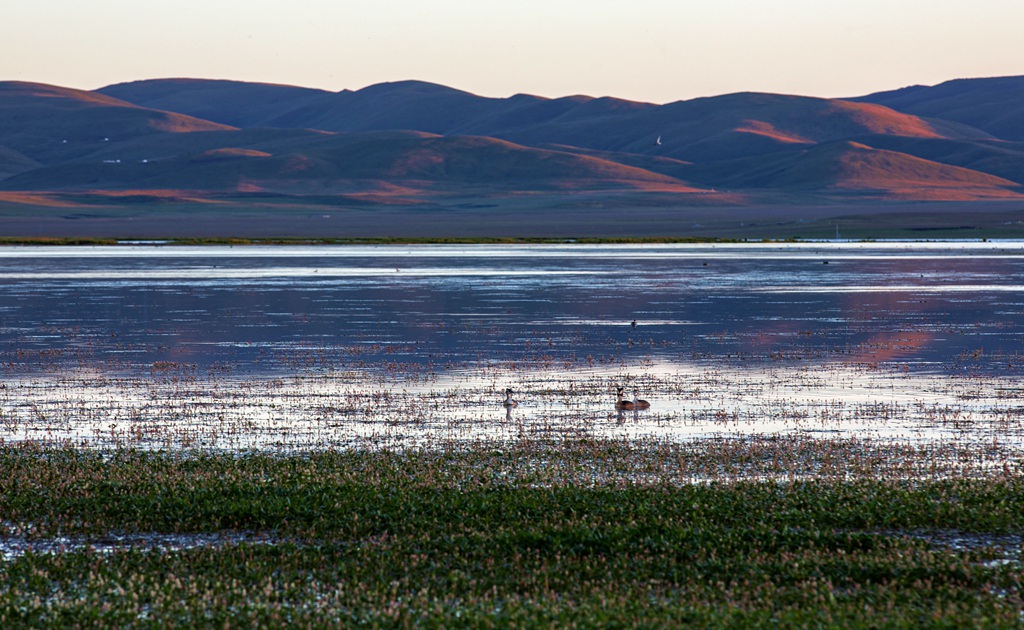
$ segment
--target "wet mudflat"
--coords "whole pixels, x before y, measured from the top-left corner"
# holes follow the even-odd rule
[[[473,623],[559,623],[625,619],[731,623],[879,621],[894,609],[906,621],[990,618],[996,625],[1020,623],[1020,487],[1024,435],[1021,375],[1024,344],[1024,243],[835,243],[639,246],[202,247],[12,248],[0,251],[0,437],[4,445],[4,572],[19,586],[0,593],[0,616],[35,623],[84,618],[83,600],[114,611],[103,619],[144,623],[222,614],[218,601],[262,621],[436,623],[463,615]],[[245,580],[228,568],[175,585],[151,578],[207,563],[232,565],[244,557],[253,572]],[[616,387],[652,403],[644,412],[615,406]],[[91,565],[109,578],[82,581],[62,572]],[[496,561],[536,581],[492,574]],[[505,387],[514,389],[515,408],[502,407]],[[112,581],[144,603],[122,601]],[[593,571],[586,589],[569,576]],[[262,596],[251,591],[252,579],[270,585]],[[360,567],[368,561],[384,569],[371,577]],[[50,577],[39,582],[27,577],[42,566]],[[207,595],[173,599],[197,587]],[[284,557],[296,566],[275,575]],[[746,516],[737,505],[762,506]]]

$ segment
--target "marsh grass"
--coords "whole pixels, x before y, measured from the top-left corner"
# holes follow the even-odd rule
[[[476,445],[472,448],[332,451],[297,454],[113,451],[103,452],[21,445],[0,449],[0,506],[9,534],[41,542],[62,536],[90,542],[60,553],[28,551],[0,564],[0,625],[299,625],[365,624],[385,626],[594,625],[656,626],[686,624],[725,626],[1019,626],[1022,607],[1020,548],[1010,549],[1024,529],[1024,479],[1017,474],[974,479],[843,479],[825,476],[805,481],[679,481],[737,451],[696,453],[686,447],[588,439]],[[99,545],[112,532],[198,534],[246,532],[272,542],[233,542],[162,551]],[[970,534],[973,545],[949,545],[950,533]]]

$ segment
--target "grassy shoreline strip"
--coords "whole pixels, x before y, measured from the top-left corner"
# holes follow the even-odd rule
[[[0,563],[0,625],[180,626],[253,624],[312,627],[357,623],[382,626],[658,626],[662,625],[879,627],[964,626],[1019,627],[1023,607],[1020,557],[1005,563],[985,543],[964,551],[934,546],[918,534],[932,530],[1020,534],[1024,529],[1024,478],[1009,475],[974,480],[753,482],[681,484],[664,481],[551,484],[541,471],[510,477],[502,472],[525,463],[502,451],[361,451],[284,455],[242,454],[165,454],[136,451],[98,452],[18,446],[0,448],[0,514],[31,540],[75,533],[100,537],[109,531],[164,532],[254,531],[272,533],[276,544],[233,544],[167,551],[77,549],[66,553],[28,553]],[[569,443],[562,446],[577,459],[630,456],[621,450]]]
[[[157,237],[135,238],[79,237],[0,237],[0,246],[52,245],[57,246],[88,245],[117,245],[141,243],[167,245],[346,245],[472,245],[569,244],[684,244],[744,243],[746,239],[690,237],[589,237],[571,238],[521,237],[382,237],[322,238],[257,238],[223,237],[190,238],[180,237],[163,238]]]
[[[101,533],[108,530],[174,532],[232,529],[270,530],[297,536],[365,536],[447,522],[452,514],[460,514],[456,527],[487,529],[499,526],[532,527],[546,522],[560,523],[584,513],[594,527],[610,527],[624,520],[653,526],[734,527],[861,529],[896,528],[945,528],[990,532],[1024,531],[1024,477],[1003,474],[986,479],[876,480],[733,481],[690,484],[671,478],[625,482],[620,478],[595,478],[592,483],[560,482],[539,466],[528,451],[442,452],[427,450],[391,451],[330,451],[296,455],[199,453],[188,456],[129,450],[108,452],[45,449],[21,445],[0,447],[0,513],[7,520],[34,524],[40,534]],[[665,447],[653,452],[587,442],[565,444],[562,464],[586,465],[587,458],[660,458],[673,456]]]

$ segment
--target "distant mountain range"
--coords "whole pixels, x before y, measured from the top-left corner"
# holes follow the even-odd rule
[[[553,99],[521,94],[506,98],[487,98],[439,85],[415,81],[379,84],[356,91],[333,92],[297,87],[217,80],[165,79],[116,84],[93,92],[25,82],[0,82],[0,200],[86,193],[130,197],[140,203],[174,196],[202,199],[230,193],[334,196],[352,203],[415,203],[443,194],[509,195],[603,191],[659,192],[702,203],[739,203],[766,198],[828,200],[963,200],[1024,198],[1024,77],[954,80],[932,87],[917,86],[845,100],[758,93],[740,93],[657,105],[612,98],[573,96]]]

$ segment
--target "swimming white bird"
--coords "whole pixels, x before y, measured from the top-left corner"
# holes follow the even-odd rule
[[[661,136],[659,135],[656,140],[655,145],[659,146],[663,144],[662,143]]]
[[[512,399],[512,395],[513,391],[510,387],[505,390],[506,397],[502,404],[507,408],[513,408],[517,406],[518,402]]]

